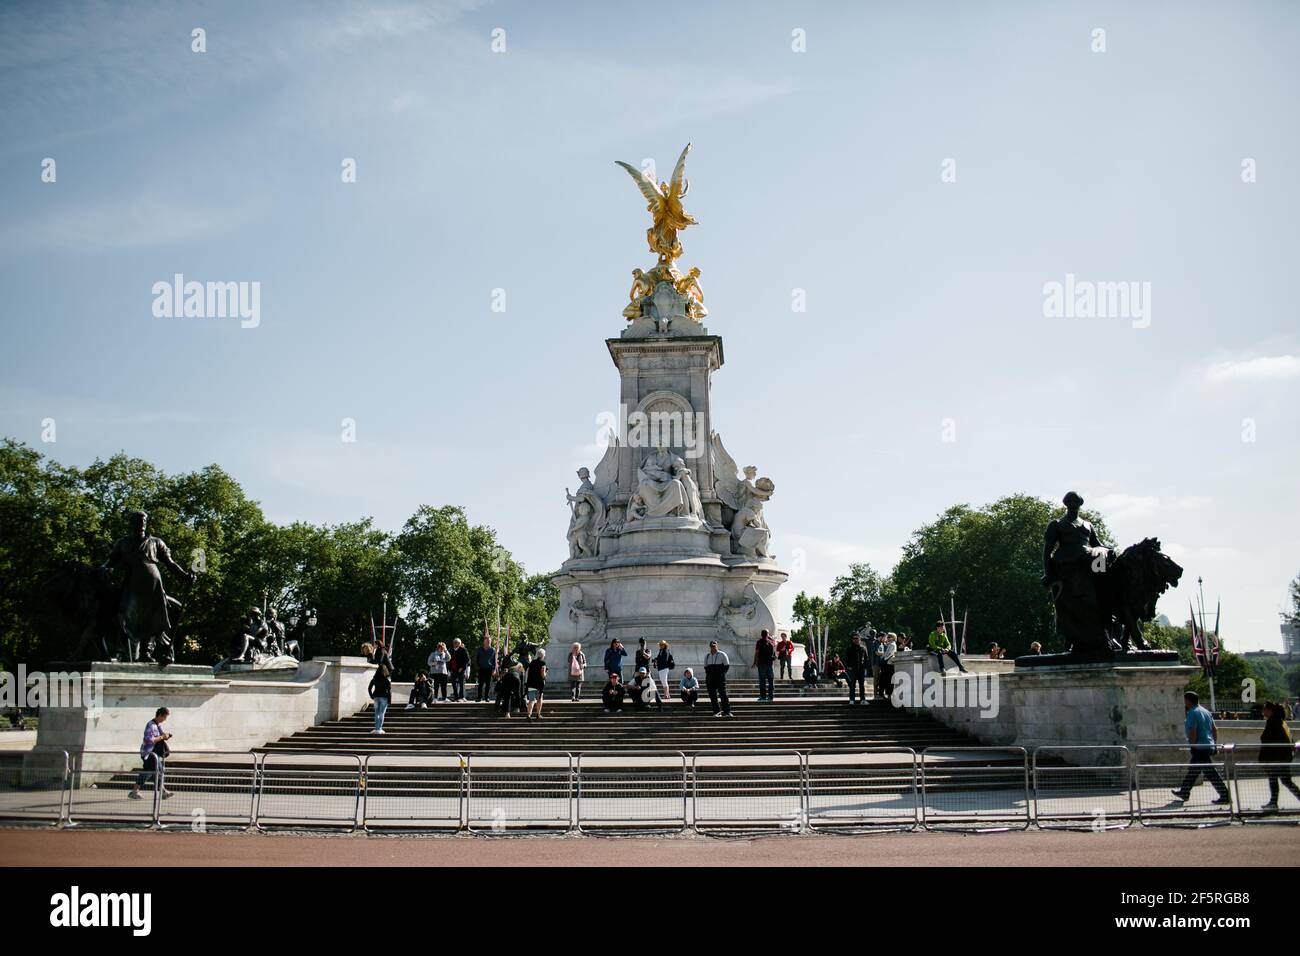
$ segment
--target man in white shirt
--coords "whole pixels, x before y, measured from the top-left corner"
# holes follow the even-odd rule
[[[714,716],[733,717],[726,687],[726,673],[729,669],[729,658],[727,654],[719,650],[718,641],[711,641],[710,651],[705,658],[706,685],[710,699]]]

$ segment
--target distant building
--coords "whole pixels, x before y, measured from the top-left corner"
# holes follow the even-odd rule
[[[1158,615],[1156,620],[1157,624],[1163,627],[1168,627],[1172,625],[1167,615],[1162,613]]]
[[[1300,628],[1294,623],[1283,621],[1280,626],[1283,645],[1283,654],[1288,657],[1295,656],[1300,656]]]

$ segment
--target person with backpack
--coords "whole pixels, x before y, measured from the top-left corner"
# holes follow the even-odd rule
[[[571,701],[580,701],[581,689],[585,676],[585,670],[587,666],[587,660],[580,643],[575,642],[572,647],[567,659],[568,676],[571,692]]]
[[[1295,745],[1286,720],[1286,705],[1280,701],[1266,701],[1263,710],[1265,725],[1261,734],[1259,759],[1260,763],[1269,765],[1267,771],[1271,799],[1260,808],[1268,813],[1279,810],[1280,785],[1284,785],[1296,798],[1300,800],[1300,789],[1291,777],[1290,766],[1295,754]]]
[[[658,677],[663,689],[663,699],[671,699],[669,683],[670,672],[675,669],[675,661],[667,641],[661,639],[654,662]]]
[[[754,659],[758,677],[758,692],[757,701],[762,702],[771,702],[774,697],[774,664],[776,657],[776,645],[767,630],[763,629],[755,646],[755,652]]]

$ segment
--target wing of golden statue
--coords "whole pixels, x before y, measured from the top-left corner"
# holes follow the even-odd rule
[[[686,158],[692,147],[689,142],[682,151],[675,166],[669,186],[669,195],[676,198],[684,197],[689,189],[689,181],[685,179],[684,173]]]
[[[637,184],[640,190],[650,203],[653,210],[662,204],[664,198],[651,177],[627,163],[620,161],[615,161],[617,165],[625,169]]]

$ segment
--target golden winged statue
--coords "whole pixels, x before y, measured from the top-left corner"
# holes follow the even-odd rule
[[[622,161],[615,162],[628,172],[648,201],[647,208],[653,218],[653,224],[647,231],[647,239],[650,251],[658,255],[660,263],[670,263],[681,256],[683,251],[677,236],[678,231],[699,223],[685,211],[681,201],[689,189],[689,181],[684,177],[685,162],[692,145],[688,143],[679,156],[670,182],[664,182],[656,185],[653,178]]]

